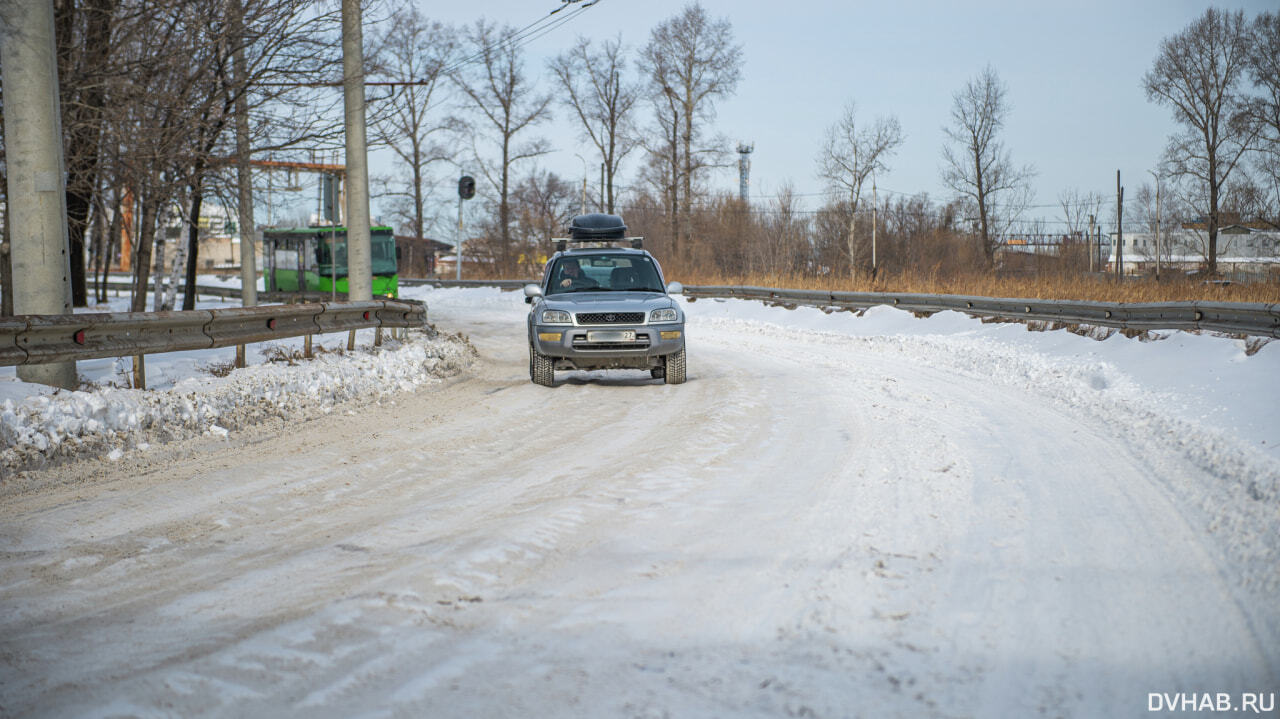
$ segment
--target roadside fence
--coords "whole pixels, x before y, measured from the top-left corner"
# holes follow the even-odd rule
[[[355,329],[376,328],[375,345],[381,344],[382,328],[403,329],[421,327],[426,323],[426,304],[410,300],[376,300],[358,302],[308,302],[206,310],[147,312],[80,313],[65,315],[28,315],[0,318],[0,366],[36,364],[129,356],[134,357],[135,388],[146,386],[142,359],[146,354],[209,349],[306,336],[304,355],[310,357],[312,335],[345,331],[349,332],[348,349],[353,348]],[[239,289],[198,287],[199,294],[220,296],[223,291],[239,296]],[[243,366],[240,352],[237,365]]]

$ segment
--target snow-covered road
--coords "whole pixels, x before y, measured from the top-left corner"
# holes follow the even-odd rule
[[[1247,358],[1230,340],[1184,336],[1148,344],[1116,337],[1103,344],[1062,332],[1036,335],[948,314],[923,321],[884,307],[860,317],[702,301],[689,305],[689,383],[668,387],[640,372],[562,373],[551,390],[528,383],[522,304],[513,294],[476,290],[429,293],[430,314],[441,329],[469,334],[481,358],[467,374],[363,408],[101,462],[48,471],[0,497],[0,715],[41,716],[817,716],[1134,716],[1147,713],[1149,692],[1280,692],[1280,458],[1276,451],[1277,386],[1175,397],[1158,372],[1142,378],[1126,371],[1124,356],[1147,351],[1134,365],[1159,366],[1164,352],[1225,353],[1234,377],[1275,372],[1277,346]]]

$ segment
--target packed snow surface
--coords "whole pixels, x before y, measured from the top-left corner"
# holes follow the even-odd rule
[[[690,382],[669,387],[641,372],[560,372],[551,390],[529,383],[522,296],[490,289],[419,290],[441,334],[288,365],[256,356],[255,366],[213,378],[206,359],[156,356],[167,378],[147,392],[106,387],[119,369],[81,368],[89,391],[52,393],[0,378],[4,451],[71,461],[5,477],[0,491],[0,715],[41,716],[981,716],[1131,716],[1147,713],[1150,694],[1280,692],[1280,347],[1171,331],[1147,342],[1115,335],[1104,341],[943,313],[924,320],[886,307],[859,314],[734,301],[686,301]]]

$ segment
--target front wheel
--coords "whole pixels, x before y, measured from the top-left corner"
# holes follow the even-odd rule
[[[530,352],[530,377],[533,383],[543,386],[550,387],[554,386],[554,364],[551,358],[540,354],[531,343],[529,350]]]
[[[680,351],[664,356],[665,373],[664,371],[666,384],[683,384],[686,380],[686,351],[683,347]]]

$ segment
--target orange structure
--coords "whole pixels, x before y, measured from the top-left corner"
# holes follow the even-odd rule
[[[114,269],[121,272],[127,272],[131,271],[132,248],[134,235],[134,197],[131,190],[126,190],[121,203],[121,227],[120,250],[120,265]]]

